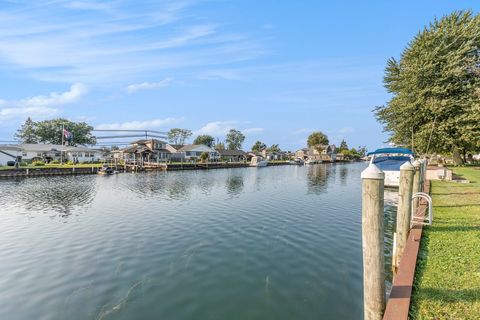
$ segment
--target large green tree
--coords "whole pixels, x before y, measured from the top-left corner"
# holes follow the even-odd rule
[[[384,80],[385,86],[392,96],[386,105],[376,107],[374,111],[377,118],[384,126],[384,130],[391,133],[390,141],[402,145],[413,146],[417,153],[452,153],[457,164],[462,161],[460,154],[479,151],[480,145],[480,15],[474,15],[469,11],[459,11],[435,20],[416,35],[404,50],[399,60],[392,58],[387,61]]]
[[[213,147],[215,142],[215,138],[209,135],[198,135],[193,142],[193,144],[202,145],[200,144],[206,145],[210,147]]]
[[[346,140],[345,142],[345,138],[344,140],[343,138],[338,149],[339,152],[345,151],[349,149]]]
[[[255,152],[259,152],[267,148],[266,144],[260,141],[256,141],[254,145],[252,146],[251,151]]]
[[[16,133],[16,137],[24,143],[42,143],[61,144],[63,135],[62,128],[64,128],[73,134],[73,139],[68,143],[71,145],[81,145],[96,144],[96,139],[92,134],[93,127],[84,122],[75,122],[62,118],[33,122],[29,117],[25,123]]]
[[[315,147],[329,144],[329,140],[327,136],[323,133],[319,131],[311,133],[307,139],[307,143],[308,147]]]
[[[227,135],[226,137],[227,149],[232,150],[238,150],[242,148],[242,143],[244,142],[245,138],[241,131],[235,130],[236,129],[231,129]]]
[[[15,135],[15,139],[16,139],[23,143],[38,143],[39,139],[36,133],[36,124],[29,116],[21,127],[22,128],[18,129]]]
[[[170,143],[181,145],[185,144],[186,141],[192,134],[191,130],[178,128],[172,128],[174,129],[170,129],[167,135]]]
[[[282,152],[281,151],[281,149],[278,144],[274,144],[268,148],[267,147],[267,151],[274,153]]]

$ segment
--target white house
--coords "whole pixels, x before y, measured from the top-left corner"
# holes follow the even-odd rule
[[[64,161],[87,162],[94,162],[104,159],[103,151],[99,149],[94,149],[86,147],[65,146],[52,144],[20,144],[18,145],[0,145],[0,164],[3,165],[8,161],[12,161],[16,160],[11,156],[17,156],[21,157],[21,161],[27,161],[40,160],[48,162],[55,160],[59,160],[63,157]]]
[[[21,149],[14,145],[0,145],[0,166],[5,166],[10,161],[15,161],[19,155],[20,157],[21,155]]]

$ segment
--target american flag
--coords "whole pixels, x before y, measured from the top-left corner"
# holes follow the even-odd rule
[[[69,141],[73,140],[73,136],[72,132],[69,131],[65,129],[63,129],[63,134],[66,140]]]

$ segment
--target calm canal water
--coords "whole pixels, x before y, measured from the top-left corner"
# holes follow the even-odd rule
[[[347,164],[230,169],[205,171],[159,172],[105,176],[94,175],[38,178],[0,181],[0,319],[286,319],[362,319],[361,186],[360,174],[366,163]],[[394,207],[387,207],[386,256],[389,264]]]

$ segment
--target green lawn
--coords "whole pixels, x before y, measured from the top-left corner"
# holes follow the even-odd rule
[[[432,186],[432,193],[434,208],[433,226],[425,227],[418,259],[410,314],[412,319],[480,319],[480,168],[455,168],[454,172],[473,183],[467,184],[433,181]]]

